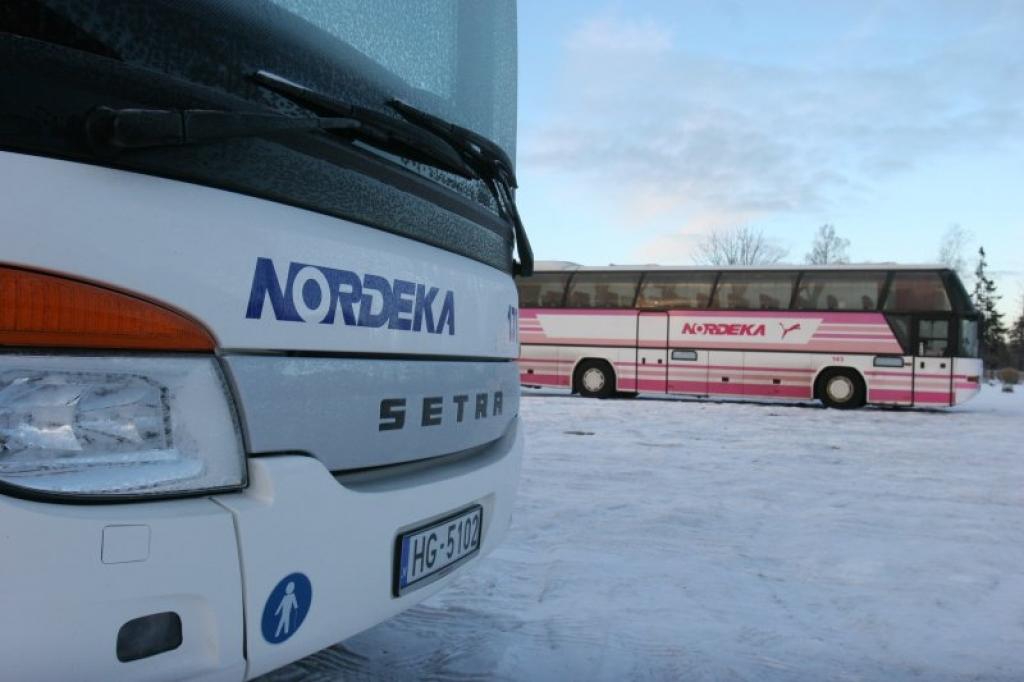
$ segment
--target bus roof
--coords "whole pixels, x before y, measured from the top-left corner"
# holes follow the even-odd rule
[[[546,260],[535,262],[535,272],[610,271],[753,271],[876,271],[880,270],[893,271],[950,271],[949,267],[943,264],[904,264],[887,262],[820,265],[788,264],[757,265],[753,266],[671,265],[637,264],[630,265],[622,264],[614,264],[606,266],[585,266],[569,261]]]

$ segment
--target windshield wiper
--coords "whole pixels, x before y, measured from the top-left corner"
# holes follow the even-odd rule
[[[463,159],[487,185],[500,209],[514,229],[517,250],[520,259],[516,266],[516,273],[526,277],[533,273],[534,260],[531,246],[516,205],[514,191],[518,186],[511,160],[501,147],[484,136],[412,106],[398,99],[392,99],[388,104],[411,123],[418,125],[442,138],[460,153]]]
[[[233,138],[254,137],[301,132],[322,131],[361,141],[388,152],[468,178],[475,178],[476,174],[447,143],[406,122],[391,120],[381,114],[353,107],[346,115],[306,117],[259,113],[193,109],[180,110],[96,107],[87,115],[85,125],[87,138],[94,151],[102,155],[113,155],[126,150],[199,144]]]
[[[259,71],[252,77],[260,85],[324,115],[318,116],[290,116],[279,114],[196,109],[158,109],[98,107],[89,112],[85,121],[86,138],[96,154],[112,157],[122,151],[199,144],[228,139],[320,131],[358,141],[383,151],[470,179],[482,180],[492,194],[500,214],[511,224],[519,260],[515,265],[516,274],[527,276],[533,273],[533,254],[514,199],[517,184],[511,160],[499,146],[479,134],[451,123],[397,100],[388,103],[402,118],[397,118],[368,109],[338,101],[265,71]]]
[[[251,79],[261,86],[286,98],[299,103],[323,116],[350,118],[359,121],[362,125],[350,134],[358,140],[379,149],[402,157],[447,171],[468,179],[476,178],[475,171],[466,165],[460,154],[441,138],[427,133],[420,128],[407,122],[364,107],[337,101],[272,73],[261,70],[252,75]]]
[[[514,199],[514,190],[517,186],[512,163],[506,153],[496,144],[479,134],[446,121],[396,99],[387,103],[403,117],[404,121],[339,101],[269,72],[260,70],[251,78],[260,85],[289,99],[300,103],[321,114],[347,116],[358,110],[362,116],[369,116],[382,125],[412,125],[415,129],[426,133],[457,156],[461,164],[469,170],[469,174],[458,173],[463,177],[480,179],[486,185],[494,197],[500,213],[512,225],[519,262],[514,265],[516,274],[527,276],[533,273],[533,253]]]
[[[348,118],[290,117],[280,115],[194,109],[176,110],[129,108],[117,109],[102,106],[91,110],[85,121],[86,133],[91,145],[97,150],[112,153],[124,150],[197,144],[235,137],[248,137],[286,132],[320,130],[351,130],[360,124]]]

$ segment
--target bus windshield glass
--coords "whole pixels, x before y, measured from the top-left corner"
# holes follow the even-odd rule
[[[33,121],[33,125],[0,125],[0,148],[186,181],[287,204],[417,240],[510,272],[513,266],[513,243],[523,265],[529,262],[528,242],[514,207],[517,55],[515,2],[320,0],[25,0],[0,9],[0,51],[4,50],[5,91],[19,94],[5,102],[6,121]]]
[[[342,63],[350,63],[353,49],[408,86],[399,95],[421,109],[472,130],[499,144],[510,156],[514,154],[516,81],[515,8],[507,3],[461,3],[454,0],[414,3],[392,0],[373,2],[361,0],[271,0],[274,4],[332,36],[338,42],[331,57]],[[366,78],[369,70],[354,64]]]

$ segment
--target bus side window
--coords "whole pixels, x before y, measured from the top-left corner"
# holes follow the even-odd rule
[[[620,272],[578,272],[572,279],[569,285],[568,307],[591,308],[626,308],[631,307],[636,296],[640,273]]]
[[[885,281],[885,272],[837,271],[806,271],[801,278],[794,304],[796,310],[863,311],[872,311],[876,309]]]
[[[938,272],[917,271],[894,272],[885,304],[885,310],[896,312],[947,312],[952,309],[944,285]]]
[[[517,279],[516,283],[519,293],[519,308],[560,307],[564,296],[566,283],[568,279],[568,274],[552,273],[543,273],[524,278]]]
[[[779,310],[788,308],[793,289],[796,272],[723,272],[715,291],[712,307],[728,309],[746,309]]]
[[[716,276],[715,272],[702,271],[694,272],[659,272],[647,272],[636,305],[642,309],[698,309],[707,307],[710,299],[712,287]]]

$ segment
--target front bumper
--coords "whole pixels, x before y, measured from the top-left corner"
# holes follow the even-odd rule
[[[400,533],[476,503],[484,507],[481,557],[501,541],[509,522],[521,458],[522,438],[515,424],[504,438],[470,457],[337,479],[315,457],[286,455],[250,459],[250,486],[244,491],[212,497],[114,505],[63,505],[0,497],[0,613],[4,614],[0,643],[4,679],[240,680],[255,677],[358,633],[414,605],[448,584],[450,575],[400,597],[391,596],[395,537]],[[167,611],[178,613],[182,622],[182,644],[173,650],[132,662],[120,662],[115,654],[119,628],[134,618]],[[268,597],[282,578],[298,571],[308,576],[312,586],[311,606],[300,627],[284,642],[272,645],[261,634],[261,619]]]

